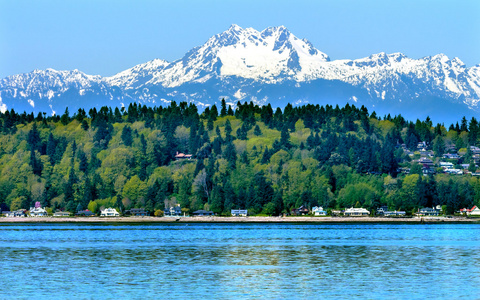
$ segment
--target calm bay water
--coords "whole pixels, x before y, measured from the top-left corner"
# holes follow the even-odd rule
[[[0,255],[2,259],[0,299],[126,299],[189,299],[320,299],[366,298],[371,299],[423,299],[456,298],[480,299],[480,224],[439,224],[417,225],[390,224],[146,224],[15,224],[0,224]]]

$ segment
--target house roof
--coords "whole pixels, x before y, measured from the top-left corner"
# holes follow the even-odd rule
[[[361,212],[363,213],[364,212],[369,213],[369,211],[364,208],[355,208],[351,207],[353,208],[349,208],[345,210],[345,213]]]
[[[79,211],[75,214],[78,215],[83,215],[81,214],[88,215],[94,215],[94,213],[90,211],[88,209],[86,210]]]
[[[433,208],[428,207],[420,209],[420,212],[437,212],[439,211]]]
[[[202,210],[198,210],[192,213],[195,214],[208,214],[206,213],[210,214],[213,214],[213,212],[211,211]]]
[[[177,151],[177,155],[176,153],[175,158],[190,158],[193,156],[190,154],[178,153]]]

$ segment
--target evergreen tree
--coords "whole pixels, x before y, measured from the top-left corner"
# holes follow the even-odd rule
[[[65,202],[70,203],[71,201],[71,205],[75,205],[73,204],[74,200],[74,184],[75,184],[77,180],[74,170],[73,166],[70,168],[68,180],[65,186]]]
[[[437,136],[433,141],[433,150],[435,154],[436,157],[442,157],[445,151],[445,143],[443,138],[439,135],[437,135]]]
[[[129,147],[131,146],[133,142],[132,131],[130,127],[130,126],[127,125],[123,127],[121,135],[121,138],[125,146]]]
[[[266,147],[261,160],[261,164],[265,164],[269,163],[271,155],[270,150],[269,152],[268,146]]]
[[[210,120],[211,118],[213,122],[214,121],[217,119],[218,115],[218,111],[216,105],[214,104],[210,110]]]
[[[225,99],[222,99],[221,102],[221,109],[220,116],[223,117],[227,115],[227,110],[226,103]]]
[[[37,128],[36,122],[35,124],[34,122],[32,128],[29,132],[27,136],[27,142],[30,147],[31,148],[29,149],[40,150],[41,142],[40,134]]]
[[[467,132],[468,130],[467,124],[468,124],[466,117],[464,116],[461,121],[460,131],[464,131]]]
[[[225,123],[225,141],[228,142],[232,141],[233,139],[232,135],[231,137],[232,129],[231,124],[229,120],[227,119]]]
[[[470,145],[475,146],[479,137],[480,133],[480,129],[478,121],[473,117],[472,118],[469,124],[469,133],[468,137],[469,143]]]
[[[69,111],[67,106],[64,113],[61,117],[60,120],[63,125],[67,125],[70,122]]]
[[[232,108],[229,104],[227,114],[229,116],[234,116],[234,113]]]
[[[88,168],[88,160],[86,154],[81,150],[78,151],[79,166],[79,170],[85,173],[87,172]]]
[[[85,131],[88,131],[89,127],[88,122],[85,120],[83,120],[81,124],[81,128]]]
[[[226,146],[223,155],[228,162],[229,164],[229,166],[232,170],[236,168],[236,162],[237,156],[235,147],[232,142],[228,142]]]
[[[287,126],[285,126],[282,128],[281,135],[280,143],[281,147],[282,147],[286,149],[290,149],[292,145],[290,143],[290,134],[289,134]]]
[[[259,126],[257,124],[254,128],[254,134],[255,136],[259,136],[262,135],[262,132]]]
[[[214,126],[214,124],[213,119],[209,118],[207,122],[207,130],[209,131],[213,130]]]
[[[36,154],[34,149],[32,148],[30,151],[30,165],[32,168],[33,174],[40,176],[42,172],[42,164],[40,160],[36,158]]]

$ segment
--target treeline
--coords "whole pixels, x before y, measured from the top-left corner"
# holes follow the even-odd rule
[[[132,104],[126,109],[103,107],[99,109],[79,110],[72,115],[66,110],[64,114],[55,116],[19,114],[12,110],[0,114],[0,202],[2,210],[28,209],[37,201],[53,210],[79,211],[87,208],[95,212],[102,207],[114,207],[122,211],[134,207],[143,207],[152,212],[178,203],[186,211],[205,209],[226,215],[234,208],[249,209],[250,214],[278,215],[303,205],[310,207],[339,208],[357,206],[374,209],[382,205],[411,212],[425,206],[444,205],[448,213],[480,203],[480,182],[476,177],[441,174],[422,176],[422,170],[399,145],[405,144],[408,149],[415,150],[419,142],[424,141],[440,158],[447,149],[469,150],[469,146],[478,144],[480,127],[475,117],[468,121],[464,118],[447,130],[442,124],[433,125],[430,120],[411,122],[400,116],[380,116],[349,104],[344,107],[309,105],[294,107],[289,104],[283,109],[273,110],[270,104],[261,107],[251,103],[238,103],[234,109],[222,100],[220,107],[207,107],[201,114],[194,104],[172,102],[167,108]],[[193,154],[191,160],[174,160],[177,153]],[[398,174],[401,167],[411,167],[410,175]],[[462,163],[473,163],[473,155],[464,155]]]

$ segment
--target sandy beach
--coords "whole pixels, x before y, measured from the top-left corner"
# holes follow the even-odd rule
[[[456,217],[449,218],[441,217],[423,217],[401,218],[369,217],[314,217],[310,216],[294,217],[258,217],[254,216],[244,217],[230,217],[207,216],[203,217],[19,217],[4,217],[0,218],[0,223],[113,223],[172,223],[176,222],[187,223],[410,223],[414,224],[429,223],[480,223],[480,219],[476,218]]]

